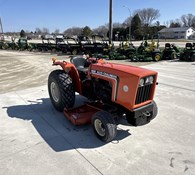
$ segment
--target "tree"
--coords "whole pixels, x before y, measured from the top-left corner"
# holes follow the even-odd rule
[[[160,17],[160,13],[159,10],[151,8],[145,8],[141,10],[140,10],[135,11],[138,13],[141,20],[142,24],[144,24],[148,26],[150,26],[154,20],[158,19]]]
[[[121,23],[117,22],[116,22],[114,23],[113,24],[113,28],[119,28],[123,27]]]
[[[83,28],[83,30],[82,34],[85,36],[90,37],[92,34],[92,29],[91,31],[90,27],[86,26]]]
[[[26,37],[26,34],[24,30],[22,29],[20,32],[20,37]]]
[[[52,33],[57,34],[61,33],[60,32],[60,30],[58,29],[54,29],[56,30]]]
[[[182,15],[181,18],[182,23],[183,21],[183,26],[188,27],[194,26],[195,24],[195,16],[191,14],[186,14],[188,15]]]
[[[81,35],[83,30],[83,28],[77,27],[71,27],[73,28],[69,28],[64,31],[64,34],[69,37],[71,37],[77,35]]]
[[[142,32],[143,32],[141,29],[141,22],[140,18],[138,14],[137,14],[132,18],[131,25],[131,34],[135,37],[133,38],[138,39],[142,38],[143,34]]]
[[[43,34],[49,34],[49,29],[47,28],[43,28],[42,31]]]
[[[159,27],[160,25],[160,21],[156,21],[155,26]]]
[[[179,20],[178,18],[177,20],[173,21],[175,20],[171,20],[170,23],[169,27],[172,28],[182,27],[182,24]]]
[[[126,28],[119,27],[117,28],[113,28],[113,40],[120,40],[122,36],[123,39],[125,39],[127,34]]]
[[[106,36],[108,32],[109,29],[108,28],[107,23],[106,25],[102,25],[97,28],[93,29],[93,33],[96,34]]]
[[[37,27],[35,30],[35,32],[37,35],[41,35],[42,33],[41,29]]]

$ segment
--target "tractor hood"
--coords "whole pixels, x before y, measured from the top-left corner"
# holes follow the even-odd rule
[[[90,68],[89,69],[89,76],[92,77],[99,79],[104,79],[102,80],[108,81],[112,88],[112,101],[121,105],[128,109],[133,111],[133,109],[140,107],[149,103],[153,100],[154,92],[156,84],[157,78],[157,72],[153,71],[143,68],[127,65],[103,62],[99,62],[99,63],[92,64]],[[146,77],[153,77],[151,84],[148,85],[146,81]],[[141,81],[142,85],[139,85]],[[143,94],[142,92],[143,89]]]
[[[149,70],[144,68],[128,65],[119,64],[113,63],[103,62],[105,63],[101,63],[93,64],[91,69],[94,70],[96,70],[101,71],[106,73],[110,73],[117,76],[118,74],[123,73],[133,76],[139,77],[143,77],[153,74],[153,75],[158,73],[157,72]]]

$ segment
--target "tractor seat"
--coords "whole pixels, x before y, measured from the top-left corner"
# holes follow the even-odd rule
[[[166,49],[170,49],[171,48],[171,44],[170,43],[166,43],[165,46]]]
[[[186,49],[188,50],[192,50],[192,43],[186,43]]]
[[[87,62],[85,58],[81,57],[72,57],[70,60],[70,62],[74,64],[76,68],[79,72],[88,72],[88,65],[86,64]]]

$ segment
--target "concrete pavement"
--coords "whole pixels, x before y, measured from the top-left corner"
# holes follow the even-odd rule
[[[100,174],[109,175],[113,174],[134,175],[195,175],[195,151],[194,147],[195,143],[195,107],[195,63],[189,62],[167,61],[163,61],[158,63],[146,65],[144,67],[155,70],[159,72],[158,85],[156,91],[155,99],[157,103],[159,110],[158,116],[148,124],[140,127],[136,127],[128,126],[125,121],[118,125],[118,134],[116,138],[113,142],[106,144],[103,143],[96,138],[90,125],[77,127],[72,125],[62,114],[56,111],[52,106],[49,99],[46,82],[40,86],[22,89],[0,94],[0,175],[25,174],[39,175],[46,174],[55,174],[59,175],[64,174],[72,175]],[[80,103],[83,99],[77,95],[77,99]]]

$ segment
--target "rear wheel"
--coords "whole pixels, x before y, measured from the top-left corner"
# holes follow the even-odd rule
[[[108,142],[112,141],[115,137],[117,132],[116,126],[116,122],[115,121],[111,115],[111,114],[105,111],[100,111],[96,113],[95,113],[92,118],[92,123],[93,129],[96,135],[101,141]]]
[[[48,79],[48,89],[50,98],[53,105],[58,111],[63,111],[64,108],[71,108],[74,106],[75,98],[75,93],[73,84],[72,80],[68,74],[61,70],[55,70],[51,72]]]
[[[192,56],[192,61],[195,61],[195,52]]]

